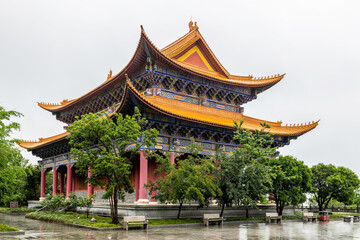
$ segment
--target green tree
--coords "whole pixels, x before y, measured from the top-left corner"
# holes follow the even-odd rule
[[[222,206],[220,215],[222,216],[224,211],[225,206],[237,205],[240,203],[246,208],[246,216],[248,219],[248,211],[250,207],[257,207],[257,201],[259,201],[264,194],[268,193],[269,187],[271,182],[268,167],[259,163],[259,160],[268,158],[276,152],[276,148],[272,146],[272,135],[266,130],[270,127],[264,123],[261,124],[261,130],[250,131],[242,128],[243,121],[238,124],[235,122],[236,129],[234,139],[235,140],[244,146],[240,148],[237,148],[235,152],[228,156],[220,149],[216,157],[219,165],[219,169],[217,174],[219,185],[222,191],[222,196],[218,196],[218,203]]]
[[[277,213],[282,216],[283,208],[288,205],[298,205],[299,203],[303,203],[306,199],[305,193],[309,192],[311,188],[311,171],[309,167],[302,162],[291,156],[278,156],[280,157],[267,159],[267,160],[262,162],[271,167],[272,175],[271,173],[272,181],[272,185],[271,189],[275,200]]]
[[[0,144],[5,143],[5,144],[10,143],[14,143],[14,140],[8,140],[8,138],[14,130],[20,130],[20,124],[16,122],[12,122],[11,119],[13,117],[19,117],[24,116],[20,113],[15,111],[6,111],[1,105],[0,107]]]
[[[221,192],[216,183],[216,178],[214,174],[216,170],[213,160],[208,158],[209,157],[199,155],[199,151],[201,151],[201,147],[196,145],[193,139],[189,149],[189,153],[184,160],[180,160],[175,164],[170,164],[169,156],[165,156],[156,155],[156,162],[160,165],[154,173],[157,176],[162,173],[167,174],[163,177],[161,176],[154,181],[149,180],[147,187],[150,187],[150,194],[156,190],[155,200],[156,199],[163,203],[168,202],[175,204],[179,202],[179,207],[177,217],[179,219],[181,214],[181,210],[184,203],[194,201],[199,202],[200,205],[207,205],[207,196],[214,196],[221,195]]]
[[[327,165],[321,163],[316,165],[311,168],[313,174],[312,177],[312,192],[318,204],[319,211],[325,210],[328,206],[329,202],[334,199],[347,205],[349,205],[353,202],[356,192],[360,185],[360,181],[357,175],[351,170],[347,168],[343,167],[337,167],[331,164]]]
[[[0,205],[8,205],[10,201],[18,201],[23,205],[26,201],[24,191],[25,175],[24,166],[26,165],[27,161],[21,154],[19,150],[14,146],[15,140],[9,140],[11,133],[15,130],[21,129],[19,123],[13,122],[11,120],[12,117],[20,117],[23,115],[15,111],[7,111],[2,107],[0,105]]]
[[[354,203],[355,204],[357,208],[357,211],[359,214],[360,210],[360,189],[358,189],[355,194]]]
[[[156,142],[156,138],[158,133],[154,128],[149,131],[141,129],[147,122],[142,116],[136,107],[133,115],[129,116],[116,113],[110,117],[107,113],[103,112],[95,114],[91,113],[83,116],[68,127],[72,155],[77,157],[76,167],[78,168],[77,172],[87,177],[88,169],[92,169],[92,175],[87,181],[93,186],[101,186],[107,192],[102,196],[109,199],[112,219],[112,224],[118,224],[118,198],[125,199],[125,192],[133,192],[133,186],[131,185],[130,178],[132,164],[130,160],[130,155],[138,154],[141,146],[152,147]],[[130,149],[129,144],[133,144]]]
[[[26,198],[28,200],[35,200],[39,199],[40,195],[40,189],[41,169],[41,165],[37,164],[35,165],[29,164],[25,166],[26,178],[25,188]]]

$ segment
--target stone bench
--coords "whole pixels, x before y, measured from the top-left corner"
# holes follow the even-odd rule
[[[124,220],[121,222],[123,224],[123,228],[126,230],[128,230],[129,225],[143,225],[145,229],[148,229],[148,220],[146,220],[145,216],[126,216],[122,219]]]
[[[277,223],[281,223],[282,221],[282,216],[280,216],[276,213],[266,213],[266,220],[265,218],[266,223],[271,223],[271,220],[276,220]]]
[[[217,222],[222,225],[223,223],[223,217],[220,217],[219,214],[204,214],[203,217],[203,221],[205,226],[209,226],[209,222]]]
[[[344,222],[351,222],[351,220],[355,217],[351,216],[344,216]]]
[[[315,215],[311,212],[307,212],[309,213],[303,213],[302,218],[303,222],[307,222],[311,220],[311,221],[316,223],[317,221],[317,216],[313,216]]]

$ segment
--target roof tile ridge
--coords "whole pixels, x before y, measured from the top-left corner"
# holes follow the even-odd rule
[[[195,32],[197,30],[193,29],[195,30],[192,30],[188,32],[181,37],[176,40],[173,42],[169,44],[161,49],[162,52],[167,50],[174,46],[189,36]]]
[[[163,51],[164,54],[170,58],[174,58],[175,57],[180,53],[185,50],[193,44],[197,42],[200,39],[197,37],[196,36],[191,38],[188,36],[190,39],[184,44],[180,46],[175,46],[177,45],[172,46],[173,49],[169,49],[168,51]]]
[[[196,29],[196,30],[199,35],[199,37],[203,42],[205,46],[208,50],[210,54],[211,54],[213,58],[220,67],[221,69],[228,78],[230,74],[226,69],[220,62],[213,52],[210,47],[207,43],[198,29]]]
[[[288,128],[289,130],[289,128],[293,129],[295,128],[299,129],[304,128],[304,129],[308,128],[312,128],[317,126],[319,124],[320,118],[319,120],[306,123],[289,124],[287,124],[284,126],[281,127]]]
[[[64,137],[70,134],[68,133],[70,132],[65,131],[65,132],[58,134],[56,134],[56,135],[44,138],[38,138],[38,140],[27,140],[21,139],[16,143],[20,146],[22,145],[20,144],[27,143],[38,143],[47,142],[47,141],[55,139]]]
[[[272,80],[276,80],[280,79],[280,80],[287,74],[285,73],[281,74],[277,74],[269,76],[255,77],[254,77],[250,80],[257,81]]]
[[[70,100],[66,99],[65,99],[59,103],[49,103],[41,102],[37,102],[38,106],[42,107],[43,108],[50,107],[63,106],[67,105],[73,101],[77,99],[77,98],[73,99]]]

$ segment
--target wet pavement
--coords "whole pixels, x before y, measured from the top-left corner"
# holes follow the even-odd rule
[[[135,229],[127,232],[122,230],[114,231],[96,231],[79,228],[53,223],[44,222],[30,219],[26,219],[23,215],[8,215],[0,213],[0,223],[4,223],[18,228],[25,231],[25,235],[19,236],[0,236],[0,239],[102,239],[152,239],[164,239],[168,240],[181,239],[191,239],[198,240],[205,239],[209,240],[226,239],[344,239],[360,239],[360,222],[353,223],[349,223],[341,221],[333,221],[326,223],[322,222],[314,223],[304,223],[297,221],[285,221],[281,224],[249,223],[227,223],[222,226],[213,225],[208,227],[199,226],[168,228],[150,228],[149,230]]]

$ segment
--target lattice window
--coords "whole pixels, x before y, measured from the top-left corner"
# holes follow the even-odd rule
[[[172,84],[172,80],[170,78],[166,77],[162,82],[163,87],[166,89],[170,89],[170,88]]]
[[[205,86],[201,85],[196,89],[196,94],[199,96],[203,96],[205,92],[207,89]]]
[[[215,94],[216,92],[217,94],[217,90],[213,89],[215,88],[210,88],[206,93],[206,94],[209,99],[213,99],[213,98]]]
[[[235,94],[231,93],[229,93],[225,98],[226,102],[228,103],[232,103],[233,100],[235,96]]]
[[[175,82],[174,87],[176,92],[182,92],[186,84],[186,82],[181,80],[179,80]]]
[[[195,86],[197,85],[193,83],[189,83],[185,88],[185,89],[188,94],[192,95],[197,86]]]

